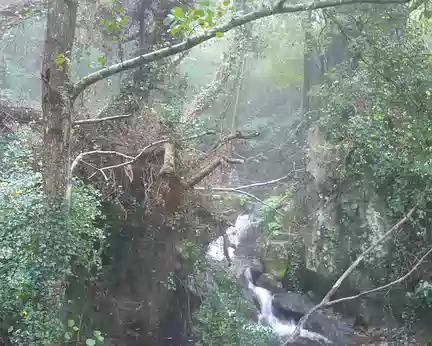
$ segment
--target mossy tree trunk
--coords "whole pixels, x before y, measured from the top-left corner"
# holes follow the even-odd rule
[[[70,81],[69,77],[70,59],[75,33],[77,10],[77,3],[73,0],[56,0],[50,2],[48,12],[47,25],[42,72],[42,87],[43,95],[42,103],[44,122],[45,123],[43,152],[45,189],[48,195],[57,200],[63,200],[70,180],[69,158],[70,154],[73,100],[69,96]]]

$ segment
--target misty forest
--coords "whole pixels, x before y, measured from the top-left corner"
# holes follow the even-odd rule
[[[0,345],[215,346],[432,345],[432,60],[432,0],[0,0]]]

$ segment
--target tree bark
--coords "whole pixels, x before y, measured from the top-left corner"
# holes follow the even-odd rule
[[[69,95],[71,83],[69,77],[70,59],[75,33],[77,10],[77,3],[73,0],[56,0],[49,3],[42,73],[43,84],[42,89],[42,105],[45,128],[43,153],[45,190],[50,197],[60,200],[64,198],[70,177],[69,161],[73,102]]]

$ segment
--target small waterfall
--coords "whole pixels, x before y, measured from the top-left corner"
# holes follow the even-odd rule
[[[273,294],[268,290],[262,287],[255,286],[250,269],[251,268],[246,268],[244,274],[245,277],[248,281],[248,289],[252,291],[258,299],[260,307],[260,313],[258,317],[258,323],[268,325],[281,337],[287,336],[293,333],[296,327],[296,323],[294,319],[290,320],[279,320],[273,313]],[[333,343],[323,336],[317,333],[309,331],[305,329],[301,329],[300,333],[300,337],[312,340],[324,345],[330,345]]]
[[[228,249],[228,253],[230,258],[235,258],[234,254],[236,249],[241,243],[242,240],[247,236],[252,224],[252,216],[247,214],[239,215],[236,220],[235,225],[227,229],[226,233],[229,243]],[[226,260],[224,253],[224,240],[222,235],[214,241],[209,245],[207,253],[208,258],[220,262]]]
[[[260,309],[258,316],[258,324],[271,327],[278,336],[283,337],[290,335],[296,329],[296,321],[293,319],[282,320],[276,317],[273,312],[273,302],[274,296],[270,291],[262,287],[256,285],[253,279],[250,267],[252,261],[236,256],[236,251],[244,245],[245,239],[249,237],[254,228],[254,215],[239,215],[233,227],[229,227],[225,234],[229,240],[228,253],[231,260],[234,264],[234,273],[239,276],[243,274],[247,281],[247,287],[258,300]],[[211,243],[208,248],[207,255],[208,258],[218,262],[222,262],[226,261],[224,250],[224,242],[223,235]],[[320,334],[304,329],[302,329],[300,335],[303,340],[302,345],[330,345],[333,343]],[[255,236],[259,239],[259,233]]]

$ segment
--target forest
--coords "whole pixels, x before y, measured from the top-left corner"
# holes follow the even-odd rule
[[[432,1],[423,0],[0,0],[0,346],[85,345],[130,346],[209,346],[428,345],[432,344],[432,32]]]

